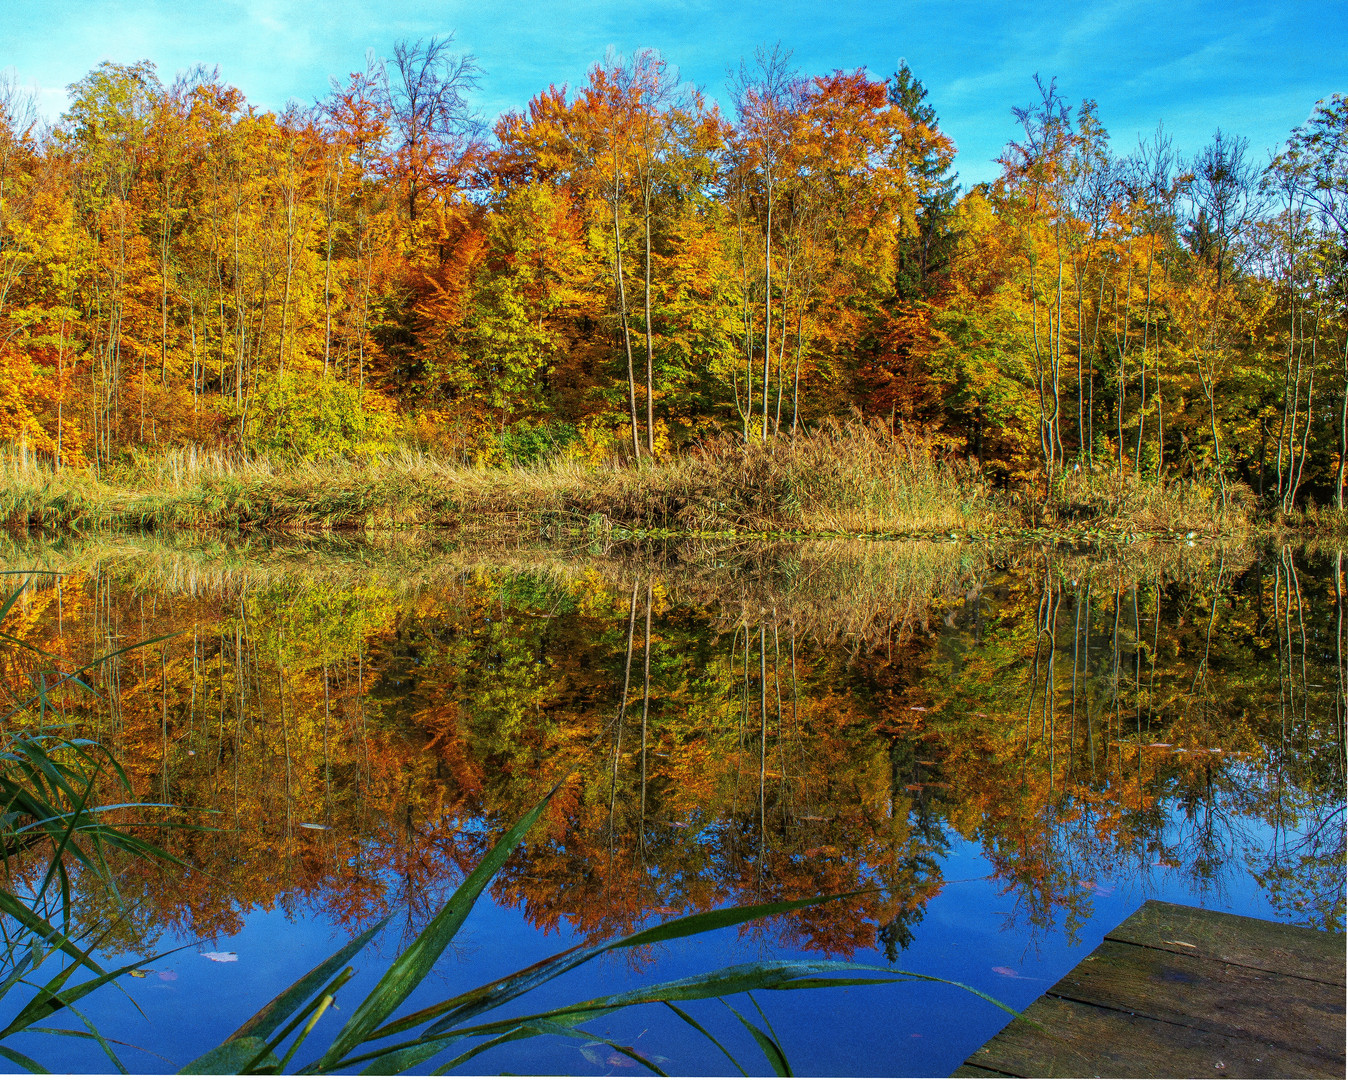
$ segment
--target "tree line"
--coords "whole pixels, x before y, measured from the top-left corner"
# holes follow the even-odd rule
[[[1199,477],[1222,489],[1240,480],[1287,509],[1306,492],[1342,503],[1348,446],[1348,102],[1339,94],[1321,102],[1267,163],[1225,130],[1187,159],[1163,130],[1118,154],[1091,100],[1071,107],[1053,81],[1037,80],[992,182],[960,190],[953,152],[922,83],[905,64],[886,81],[860,71],[804,76],[781,48],[761,50],[731,77],[725,110],[685,83],[658,51],[606,56],[579,87],[551,86],[488,128],[471,104],[481,72],[445,38],[397,43],[389,60],[371,59],[313,104],[263,112],[204,66],[162,83],[152,63],[102,64],[70,88],[68,112],[47,126],[14,80],[0,88],[0,439],[24,443],[57,466],[104,468],[139,453],[188,444],[303,457],[371,454],[405,443],[484,462],[561,450],[591,459],[652,459],[717,431],[747,440],[793,438],[803,425],[856,412],[922,431],[1012,482],[1098,468],[1159,478]]]

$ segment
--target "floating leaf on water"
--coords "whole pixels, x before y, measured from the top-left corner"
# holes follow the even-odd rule
[[[995,973],[1006,977],[1010,977],[1014,978],[1019,977],[1018,972],[1006,966],[994,966],[991,970]]]
[[[178,977],[175,971],[160,971],[157,973],[159,979],[166,982],[176,981]]]
[[[606,1062],[609,1066],[629,1068],[635,1067],[637,1063],[632,1059],[617,1053],[612,1053],[607,1057]]]
[[[142,969],[136,968],[129,971],[128,973],[131,977],[140,978],[146,978],[151,973],[153,969]]]
[[[238,958],[236,952],[204,952],[199,955],[209,960],[217,962],[237,962]]]

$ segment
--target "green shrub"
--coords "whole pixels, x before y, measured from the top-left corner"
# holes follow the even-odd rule
[[[503,456],[508,463],[515,466],[525,466],[560,455],[579,438],[576,429],[573,424],[556,422],[534,425],[526,421],[521,421],[508,427],[497,436],[497,442]]]
[[[250,450],[285,459],[322,460],[333,458],[369,457],[392,449],[395,421],[386,401],[379,395],[358,388],[334,376],[287,373],[279,376],[268,376],[261,384],[248,419],[246,444]]]

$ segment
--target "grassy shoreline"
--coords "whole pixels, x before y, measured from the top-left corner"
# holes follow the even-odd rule
[[[1012,535],[1048,536],[1081,543],[1246,535],[1256,528],[1253,496],[1240,488],[1225,508],[1213,487],[1192,481],[1162,483],[1097,470],[1062,473],[1050,497],[995,490],[971,469],[942,460],[928,445],[897,438],[884,428],[857,423],[827,426],[793,442],[746,445],[725,441],[640,467],[561,460],[514,468],[474,468],[411,451],[364,462],[332,461],[291,465],[181,449],[119,467],[100,478],[80,469],[59,472],[21,452],[0,453],[0,523],[10,528],[63,532],[218,528],[275,532],[429,527],[464,533],[526,531],[539,535],[614,539],[662,537],[935,537],[983,540]],[[1318,531],[1339,527],[1323,513],[1307,524]]]

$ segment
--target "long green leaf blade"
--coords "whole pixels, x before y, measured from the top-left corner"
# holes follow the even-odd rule
[[[784,1052],[774,1039],[756,1025],[747,1019],[729,1003],[725,1003],[729,1010],[749,1032],[765,1055],[777,1076],[782,1077],[794,1076]]]
[[[559,784],[498,841],[455,892],[427,927],[397,959],[358,1008],[327,1051],[314,1066],[315,1071],[330,1071],[343,1056],[366,1039],[406,998],[426,976],[462,925],[480,894],[541,815],[558,789]]]
[[[46,1074],[50,1072],[33,1059],[19,1052],[0,1044],[0,1056],[15,1063],[30,1073]]]
[[[265,1042],[306,1001],[323,986],[353,957],[362,950],[388,924],[391,914],[378,922],[280,993],[231,1035],[227,1041],[256,1036]]]
[[[669,1001],[663,1003],[686,1023],[691,1026],[717,1047],[736,1069],[740,1074],[747,1077],[748,1074],[738,1061],[719,1040],[688,1013]]]
[[[39,936],[41,940],[57,948],[82,965],[97,973],[103,974],[103,969],[68,937],[23,904],[12,894],[0,888],[0,912],[10,916],[26,928]]]
[[[622,948],[658,943],[726,928],[749,921],[826,903],[856,894],[848,893],[808,899],[731,907],[682,917],[599,945],[569,950],[515,974],[411,1015],[376,1032],[375,1037],[396,1034],[441,1014],[447,1014],[427,1031],[428,1035],[442,1034],[467,1019],[498,1007],[532,989],[604,953]]]
[[[71,987],[66,988],[63,984],[75,968],[68,968],[48,983],[43,993],[36,996],[0,1034],[1,1038],[20,1030],[74,1003],[100,987],[145,964],[152,963],[189,946],[182,946],[144,960],[140,960]]]
[[[268,1050],[263,1039],[251,1035],[236,1039],[231,1039],[208,1051],[179,1070],[179,1074],[237,1074],[261,1055],[261,1059],[256,1067],[277,1066],[279,1062],[275,1055]]]

